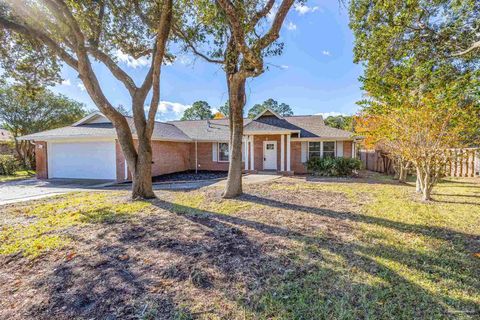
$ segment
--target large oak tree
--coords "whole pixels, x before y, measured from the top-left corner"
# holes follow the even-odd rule
[[[167,48],[172,22],[174,17],[172,0],[152,1],[143,0],[125,1],[107,1],[41,0],[37,1],[5,0],[0,2],[0,35],[4,44],[32,52],[29,48],[43,53],[44,60],[54,65],[57,60],[71,67],[77,72],[93,102],[104,115],[111,120],[117,132],[117,136],[131,173],[133,182],[132,191],[132,198],[154,198],[151,179],[151,167],[152,157],[151,138],[160,97],[160,77],[161,67],[167,55]],[[134,135],[125,118],[111,103],[105,95],[96,73],[92,65],[93,60],[103,64],[126,89],[130,93],[135,131]],[[141,83],[137,85],[129,74],[120,67],[116,58],[119,52],[135,58],[145,57],[151,60],[148,71]],[[7,50],[0,51],[4,58],[13,53]]]
[[[199,0],[195,1],[184,0],[187,8],[191,9],[189,13],[189,25],[183,27],[175,25],[175,33],[185,41],[185,48],[209,62],[221,65],[225,73],[229,99],[230,153],[229,172],[226,186],[223,196],[227,198],[238,196],[242,193],[242,153],[241,149],[243,136],[243,117],[246,100],[245,88],[247,79],[258,76],[265,72],[264,57],[272,55],[280,54],[284,45],[278,42],[281,28],[289,11],[295,0],[256,0],[252,1],[226,0]],[[268,20],[269,15],[274,18]]]

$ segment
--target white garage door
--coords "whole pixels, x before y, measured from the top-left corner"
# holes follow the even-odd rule
[[[103,142],[80,142],[58,143],[48,143],[47,149],[48,153],[48,166],[49,178],[67,178],[90,179],[116,179],[116,173],[115,143],[112,141]]]

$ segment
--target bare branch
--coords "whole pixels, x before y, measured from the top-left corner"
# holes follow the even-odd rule
[[[466,54],[472,51],[473,50],[480,48],[480,41],[476,41],[467,49],[453,54],[453,56],[461,56]]]
[[[254,29],[259,20],[267,15],[273,7],[275,0],[269,0],[265,6],[262,10],[258,11],[251,20],[249,24],[250,27]]]
[[[100,61],[104,63],[111,72],[117,79],[123,83],[131,95],[134,95],[137,88],[132,78],[113,61],[113,59],[102,51],[95,47],[88,47],[87,49],[89,53],[91,53],[93,57]]]
[[[187,35],[178,26],[174,25],[173,28],[174,33],[185,41],[186,45],[191,49],[194,54],[200,57],[206,61],[212,63],[223,64],[224,60],[210,58],[205,54],[200,52],[193,43],[193,42],[189,40]]]
[[[269,31],[254,45],[254,49],[261,50],[267,47],[276,40],[278,39],[280,30],[287,15],[290,9],[294,2],[294,0],[283,0],[276,14],[271,27]]]
[[[147,125],[145,130],[148,137],[152,136],[155,122],[155,116],[158,108],[160,97],[160,75],[163,59],[165,55],[167,43],[171,29],[173,13],[173,0],[165,0],[163,5],[158,28],[155,55],[153,58],[153,71],[152,75],[153,81],[152,85],[153,89],[152,97],[148,114]]]

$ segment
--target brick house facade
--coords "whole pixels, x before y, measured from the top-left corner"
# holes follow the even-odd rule
[[[355,140],[349,132],[325,126],[320,116],[281,117],[267,109],[263,114],[254,119],[246,119],[242,149],[242,168],[247,172],[272,171],[288,175],[306,173],[305,163],[313,150],[322,156],[329,150],[330,154],[339,157],[355,157]],[[61,128],[63,136],[59,134],[58,129],[25,137],[35,141],[36,147],[37,177],[42,179],[73,176],[72,177],[107,177],[111,180],[124,181],[131,179],[123,153],[111,125],[105,117],[98,115],[84,119],[71,127]],[[192,170],[227,171],[229,163],[228,120],[202,120],[198,121],[175,121],[167,123],[158,123],[152,138],[153,161],[152,166],[152,175],[157,176],[170,173]],[[89,168],[97,169],[98,173],[89,175]],[[89,138],[87,132],[98,139]],[[108,175],[101,175],[106,171],[112,172]],[[64,138],[66,132],[69,139]]]

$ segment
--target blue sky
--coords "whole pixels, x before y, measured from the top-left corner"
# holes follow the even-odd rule
[[[270,98],[289,104],[296,115],[305,114],[331,113],[353,114],[359,109],[355,103],[363,97],[358,79],[362,72],[361,66],[354,64],[352,54],[353,36],[348,26],[348,11],[335,0],[310,0],[305,6],[292,9],[281,32],[281,40],[286,44],[282,56],[265,59],[268,70],[262,75],[247,82],[247,100],[246,111],[255,104]],[[206,100],[214,109],[224,104],[227,98],[227,91],[224,73],[218,65],[210,64],[192,55],[181,54],[173,64],[163,67],[161,79],[161,103],[157,119],[162,120],[178,119],[189,105],[198,100]],[[114,106],[121,104],[129,109],[131,99],[123,86],[111,76],[106,68],[96,63],[94,66],[106,95]],[[89,109],[96,109],[76,74],[71,68],[65,67],[62,71],[64,82],[53,90],[85,103]],[[120,53],[119,58],[122,67],[138,82],[142,80],[148,68],[148,63],[145,59],[136,61]]]

